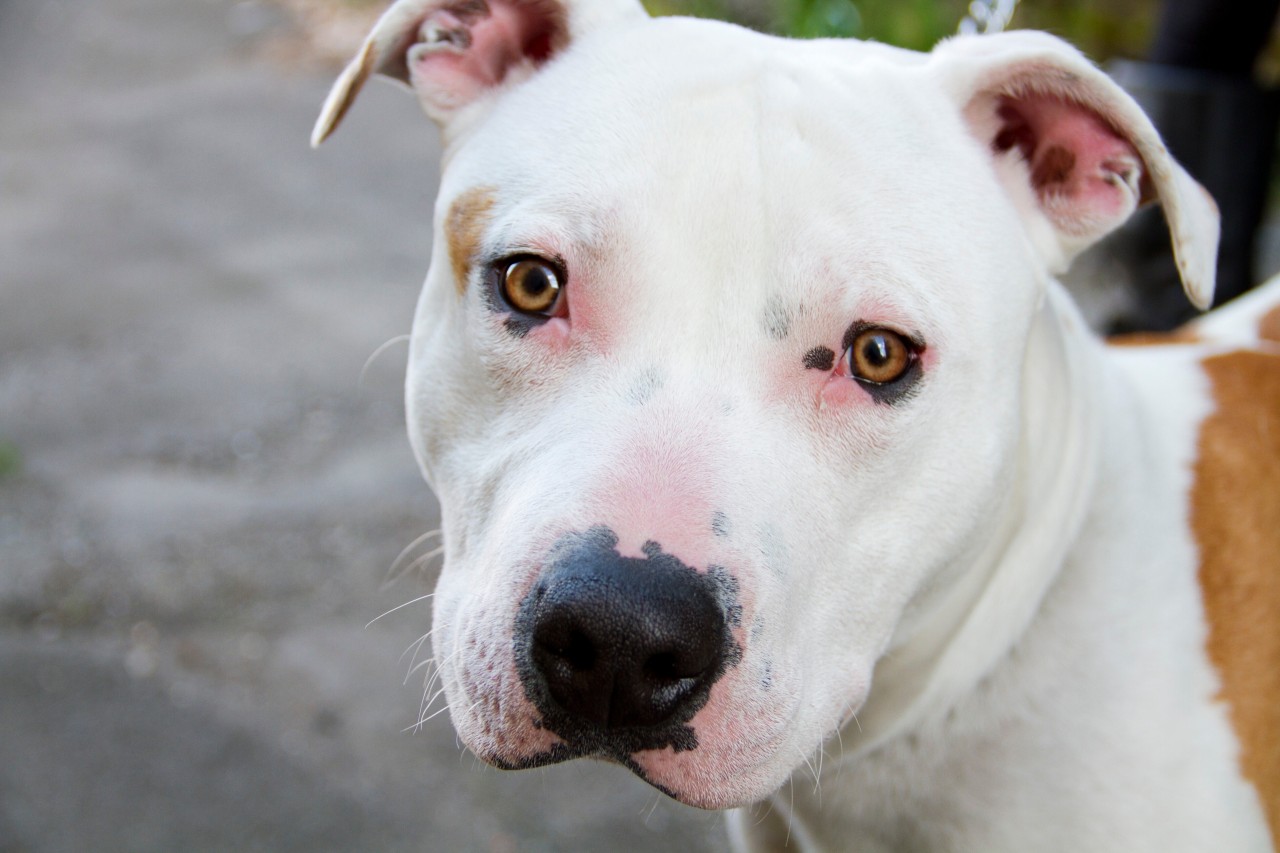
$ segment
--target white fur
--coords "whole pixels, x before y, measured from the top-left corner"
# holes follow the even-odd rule
[[[991,155],[983,105],[1049,67],[1058,77],[1033,83],[1104,109],[1131,137],[1174,220],[1188,292],[1201,302],[1212,292],[1213,210],[1163,149],[1136,107],[1064,44],[1037,34],[949,42],[928,56],[860,42],[789,42],[706,21],[641,18],[616,3],[599,27],[577,24],[563,53],[441,118],[449,145],[436,216],[436,252],[415,319],[407,391],[411,442],[442,506],[446,561],[435,600],[435,649],[455,724],[465,744],[485,760],[517,764],[547,752],[557,738],[538,726],[512,661],[513,614],[558,535],[604,523],[621,531],[620,551],[637,553],[644,541],[674,542],[687,564],[727,566],[743,593],[742,660],[724,674],[693,721],[698,749],[632,756],[646,777],[686,802],[710,808],[769,802],[738,814],[733,833],[750,848],[985,851],[1270,849],[1257,796],[1240,775],[1234,741],[1206,654],[1194,546],[1186,527],[1189,463],[1210,396],[1192,353],[1112,353],[1091,337],[1051,274],[1079,248],[1024,191],[1027,165]],[[571,316],[562,347],[542,335],[512,336],[487,300],[482,269],[458,293],[443,228],[454,201],[476,187],[493,188],[479,259],[534,253],[566,260]],[[913,398],[879,406],[843,377],[802,367],[807,349],[834,347],[854,320],[891,324],[928,341],[926,369]],[[330,100],[317,134],[330,132],[363,79],[349,71]],[[729,520],[728,536],[712,535],[712,511]]]

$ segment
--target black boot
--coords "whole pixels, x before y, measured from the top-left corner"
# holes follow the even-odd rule
[[[1171,153],[1213,196],[1222,214],[1222,232],[1217,269],[1215,305],[1242,294],[1254,284],[1255,236],[1265,211],[1280,108],[1278,92],[1260,89],[1249,77],[1120,60],[1108,68],[1114,79],[1135,98],[1151,118]],[[1112,331],[1170,330],[1197,315],[1182,293],[1163,216],[1155,208],[1141,211],[1106,244],[1128,270],[1135,304],[1112,322]]]

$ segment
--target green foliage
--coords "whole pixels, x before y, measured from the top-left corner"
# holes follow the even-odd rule
[[[658,15],[678,14],[729,20],[782,35],[803,38],[826,37],[857,37],[918,50],[929,50],[938,40],[954,33],[968,9],[968,0],[644,0],[651,13]],[[1010,27],[1047,30],[1068,39],[1098,61],[1114,56],[1143,57],[1152,34],[1159,0],[1021,0]]]
[[[1095,0],[1032,0],[1020,4],[1013,20],[1014,25],[1021,28],[1046,30],[1067,39],[1093,58],[1099,61],[1118,56],[1139,59],[1145,56],[1150,45],[1159,8],[1159,0],[1124,0],[1120,2],[1106,3]]]
[[[793,36],[803,38],[838,37],[861,37],[865,31],[863,21],[858,6],[851,0],[785,0],[779,7],[780,23],[779,30]]]
[[[0,438],[0,479],[15,475],[22,469],[22,456],[16,445]]]

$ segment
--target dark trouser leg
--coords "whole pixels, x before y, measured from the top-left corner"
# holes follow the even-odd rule
[[[1253,65],[1267,40],[1280,0],[1248,0],[1240,3],[1217,0],[1171,0],[1164,5],[1150,63],[1114,62],[1112,76],[1138,100],[1155,124],[1174,157],[1215,197],[1223,217],[1215,303],[1221,303],[1242,293],[1254,284],[1255,235],[1265,210],[1280,107],[1278,94],[1260,89],[1253,81]],[[1196,315],[1180,292],[1162,216],[1155,210],[1141,212],[1112,243],[1130,271],[1137,304],[1132,315],[1117,319],[1117,330],[1169,330]]]

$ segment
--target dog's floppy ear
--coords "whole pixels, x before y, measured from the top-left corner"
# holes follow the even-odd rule
[[[454,112],[502,84],[522,80],[587,31],[621,18],[645,15],[637,0],[397,0],[380,18],[358,52],[334,84],[312,133],[312,146],[317,146],[334,131],[368,78],[377,72],[412,87],[429,116],[444,125]]]
[[[1061,272],[1076,254],[1122,224],[1141,203],[1159,200],[1171,232],[1176,261],[1188,299],[1202,310],[1212,303],[1219,232],[1218,210],[1209,194],[1172,159],[1148,118],[1126,93],[1071,46],[1052,36],[1031,32],[955,37],[937,46],[931,62],[962,109],[968,125],[989,150],[1006,189],[1030,225],[1033,239],[1052,267]]]

